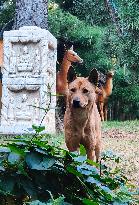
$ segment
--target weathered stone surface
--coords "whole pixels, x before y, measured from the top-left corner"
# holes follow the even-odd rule
[[[46,117],[44,109],[47,108],[50,99],[47,93],[49,92],[56,93],[56,66],[57,42],[56,40],[49,31],[35,27],[23,27],[18,30],[4,32],[4,67],[2,71],[3,75],[3,84],[2,101],[1,122],[0,133],[9,134],[20,134],[24,133],[31,132],[31,128],[33,124],[38,125],[43,124],[46,128],[45,132],[54,133],[55,131],[55,113],[56,97],[52,95],[52,101],[50,106],[52,109],[48,112]]]

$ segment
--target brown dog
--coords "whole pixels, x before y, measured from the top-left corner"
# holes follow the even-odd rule
[[[78,77],[74,74],[73,69],[70,69],[68,75],[69,86],[69,90],[67,94],[67,106],[64,118],[65,138],[66,145],[70,152],[73,152],[79,150],[79,148],[80,144],[84,145],[85,148],[87,153],[87,158],[93,160],[96,155],[96,161],[98,161],[100,155],[101,147],[101,122],[100,115],[99,115],[96,103],[96,94],[95,92],[97,87],[96,87],[98,80],[98,74],[96,69],[93,69],[90,74],[88,78]]]

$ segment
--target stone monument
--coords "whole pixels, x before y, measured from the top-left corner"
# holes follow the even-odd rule
[[[51,97],[51,104],[49,105],[50,109],[47,114],[45,110],[50,102],[50,95],[47,94],[51,92],[52,94],[56,93],[56,69],[57,47],[57,42],[54,36],[47,30],[36,27],[28,26],[30,27],[22,27],[18,30],[4,31],[4,67],[2,71],[3,76],[2,83],[2,101],[1,120],[0,133],[5,134],[20,134],[33,132],[32,125],[38,125],[45,126],[45,133],[55,133],[55,113],[56,97],[54,96]]]

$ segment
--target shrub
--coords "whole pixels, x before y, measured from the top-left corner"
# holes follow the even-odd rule
[[[56,205],[65,204],[76,204],[99,205],[112,204],[114,205],[127,204],[134,202],[133,193],[129,191],[129,187],[127,185],[127,178],[116,168],[113,170],[106,166],[106,160],[112,159],[116,164],[120,160],[110,153],[105,153],[102,158],[102,163],[98,164],[92,161],[86,159],[84,147],[81,146],[80,151],[80,155],[76,153],[71,153],[56,146],[51,146],[47,139],[47,135],[45,137],[38,133],[33,136],[28,136],[16,137],[12,140],[8,141],[7,146],[0,146],[0,196],[2,205],[5,203],[18,205],[19,204],[27,204],[31,201],[31,205],[58,204]],[[39,132],[39,127],[37,131]]]

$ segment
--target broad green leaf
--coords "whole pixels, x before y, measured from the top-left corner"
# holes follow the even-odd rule
[[[0,166],[0,172],[3,171],[5,171],[5,168],[2,166]]]
[[[92,171],[91,171],[84,169],[83,169],[79,166],[77,166],[77,171],[82,174],[84,175],[88,175],[87,176],[92,174]]]
[[[79,162],[85,162],[86,160],[86,156],[77,156],[79,157],[74,157],[74,161]]]
[[[15,144],[8,144],[7,146],[9,147],[12,152],[19,154],[22,156],[26,155],[25,154],[24,150],[23,150]]]
[[[43,170],[46,170],[53,166],[56,160],[54,158],[50,157],[44,157],[42,162],[41,165]]]
[[[28,179],[24,178],[25,179],[20,180],[20,182],[24,189],[27,193],[28,195],[32,197],[36,197],[37,196],[36,189],[32,181]]]
[[[73,158],[74,157],[75,157],[79,156],[79,152],[77,151],[73,151],[75,152],[66,153],[69,155]]]
[[[85,163],[84,164],[78,165],[77,168],[78,172],[80,172],[82,174],[87,175],[91,175],[91,174],[95,175],[99,173],[98,169],[96,167],[89,165]]]
[[[93,200],[83,198],[85,199],[82,200],[83,204],[90,205],[99,205],[99,203],[93,201]]]
[[[100,186],[102,190],[110,194],[112,194],[112,191],[106,186],[102,185]]]
[[[42,170],[46,170],[53,166],[55,162],[55,159],[51,157],[47,156],[44,156],[44,157],[38,153],[30,153],[32,154],[27,154],[26,159],[26,161],[28,165],[31,169]]]
[[[25,176],[29,177],[28,174],[25,169],[23,161],[22,163],[21,161],[18,165],[18,172],[16,172]]]
[[[47,151],[43,149],[39,148],[35,148],[35,152],[36,151],[42,154],[47,155],[48,155]]]
[[[0,156],[0,163],[2,163],[4,159],[6,159],[6,157],[5,154],[2,154],[2,156]],[[4,156],[3,156],[4,155]]]
[[[46,141],[37,140],[33,140],[33,144],[34,144],[42,148],[49,149],[47,148],[51,148],[51,146],[47,144],[49,143],[45,140]]]
[[[113,202],[113,205],[128,205],[128,203],[117,202]]]
[[[11,150],[7,147],[0,147],[0,153],[9,153],[10,151]]]
[[[16,141],[17,146],[18,145],[25,146],[27,145],[27,142],[20,142]]]
[[[18,154],[11,152],[8,157],[8,162],[12,164],[17,164],[20,160],[21,156]]]
[[[39,166],[43,159],[43,158],[40,154],[36,153],[28,153],[26,156],[26,160],[25,158],[27,165],[30,167],[28,168],[34,169],[34,167],[38,165]]]
[[[86,156],[86,150],[84,146],[82,145],[80,145],[80,155],[85,156]]]
[[[92,177],[88,177],[86,181],[90,183],[95,184],[98,186],[102,185],[101,184],[100,181],[97,180]]]
[[[87,158],[86,162],[91,165],[98,167],[100,166],[100,164],[88,159]]]
[[[39,133],[45,130],[45,126],[40,126],[32,125],[32,128],[37,132],[35,133]]]
[[[0,185],[0,189],[4,190],[3,191],[11,193],[13,190],[14,186],[16,182],[13,176],[7,176],[2,179],[1,180]]]
[[[69,166],[66,168],[68,172],[74,174],[75,176],[82,177],[82,174],[77,171],[76,169],[71,166]]]
[[[32,201],[32,202],[28,204],[31,205],[47,205],[47,203],[44,203],[38,200],[34,200],[36,201]]]

